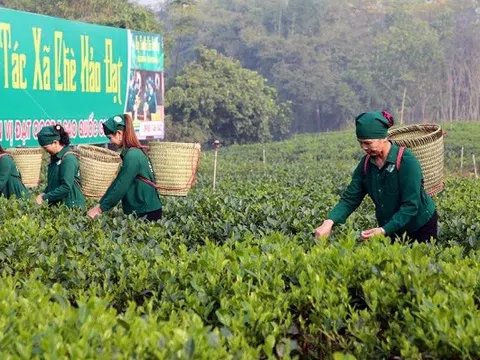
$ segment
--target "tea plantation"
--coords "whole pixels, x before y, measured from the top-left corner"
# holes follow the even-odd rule
[[[91,222],[82,211],[40,208],[31,201],[0,201],[0,359],[258,359],[262,358],[337,359],[480,359],[480,182],[473,178],[472,154],[479,153],[480,123],[445,125],[448,134],[445,140],[447,177],[445,190],[434,198],[440,215],[440,240],[434,244],[392,243],[382,236],[363,244],[359,240],[361,230],[376,225],[371,201],[365,201],[344,225],[336,227],[330,240],[315,241],[313,234],[348,183],[352,170],[362,155],[352,131],[298,136],[286,142],[221,148],[218,154],[217,189],[212,190],[213,152],[205,151],[202,156],[197,185],[186,198],[163,197],[165,217],[157,224],[149,224],[124,216],[119,209]],[[459,172],[461,146],[466,153],[462,177]],[[263,147],[267,158],[263,164]]]

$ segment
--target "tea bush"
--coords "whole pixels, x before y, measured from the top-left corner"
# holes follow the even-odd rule
[[[337,200],[361,154],[350,131],[312,136],[303,135],[286,142],[222,148],[218,156],[217,190],[212,190],[211,176],[213,153],[203,152],[197,186],[184,198],[164,198],[164,219],[152,225],[123,214],[118,208],[94,221],[87,219],[85,211],[35,206],[32,200],[0,201],[0,352],[1,359],[32,358],[194,358],[217,359],[288,358],[382,359],[387,358],[421,359],[476,358],[480,357],[479,264],[479,183],[473,179],[448,175],[446,189],[434,198],[440,215],[441,233],[438,242],[426,244],[392,243],[382,236],[365,243],[359,242],[359,231],[375,224],[373,205],[367,200],[327,242],[314,240],[313,232]],[[464,125],[456,123],[446,139],[446,150],[458,145],[449,142]],[[454,157],[446,152],[448,174],[456,173]],[[262,160],[263,146],[266,153],[266,165]],[[466,124],[469,133],[473,132],[472,124]]]

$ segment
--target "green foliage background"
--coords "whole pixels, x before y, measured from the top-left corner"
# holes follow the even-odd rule
[[[167,110],[172,116],[166,124],[173,138],[206,140],[223,135],[227,142],[249,142],[271,137],[281,139],[288,133],[316,132],[348,127],[357,114],[364,111],[389,109],[399,122],[402,117],[404,123],[478,120],[480,111],[480,0],[401,0],[397,1],[375,0],[166,0],[148,9],[127,0],[3,0],[4,5],[12,8],[107,25],[161,33],[165,38],[167,98],[175,100]],[[244,70],[237,69],[233,73],[252,79],[253,83],[230,91],[236,95],[228,97],[222,91],[239,83],[231,76],[224,76],[220,66],[215,72],[218,82],[208,88],[218,89],[212,97],[198,92],[203,88],[186,89],[186,77],[206,80],[192,63],[199,59],[198,51],[202,48],[215,49],[219,55],[239,61],[242,67],[260,74],[258,78]],[[207,101],[214,100],[225,105],[214,110],[199,103],[203,95]],[[276,89],[277,94],[254,96],[269,87]],[[245,110],[238,108],[238,98],[244,93]],[[265,117],[280,124],[274,127],[265,125]],[[272,99],[282,109],[272,110]],[[191,121],[191,109],[195,109],[195,121]],[[257,114],[251,110],[259,108],[265,110]],[[183,90],[182,96],[177,98],[179,89]]]
[[[169,77],[172,82],[184,66],[195,58],[195,48],[200,45],[216,49],[221,53],[240,60],[244,67],[260,72],[276,88],[281,99],[291,101],[294,119],[292,132],[310,132],[336,129],[346,127],[358,113],[371,109],[389,109],[399,121],[405,93],[403,122],[478,120],[480,111],[478,87],[480,67],[480,2],[476,0],[401,0],[397,1],[367,0],[199,0],[183,2],[167,2],[158,14],[171,38]]]

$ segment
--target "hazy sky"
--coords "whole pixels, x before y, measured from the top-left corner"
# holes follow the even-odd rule
[[[143,5],[151,5],[161,3],[165,1],[163,0],[133,0]]]

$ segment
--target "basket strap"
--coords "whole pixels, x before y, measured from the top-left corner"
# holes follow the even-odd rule
[[[189,186],[189,184],[188,184],[184,187],[167,187],[159,185],[150,180],[146,178],[141,175],[138,175],[135,177],[141,181],[142,181],[156,189],[161,190],[168,190],[173,191],[177,190],[178,191],[187,189]]]
[[[66,156],[70,154],[72,154],[76,156],[78,159],[79,155],[73,151],[69,151],[65,152],[62,156],[60,160],[62,160],[62,162],[65,157]]]
[[[156,189],[160,189],[160,186],[154,182],[139,174],[135,177],[138,179],[141,181],[142,181]],[[148,161],[151,165],[151,161],[148,155],[145,151],[149,149],[149,147],[147,146],[141,146],[139,147],[130,147],[132,148],[136,148],[140,149],[144,153],[147,158]],[[156,175],[154,174],[153,174],[154,176]]]
[[[368,163],[370,159],[370,155],[367,154],[365,157],[364,163],[363,166],[363,174],[366,175],[367,173]]]
[[[161,190],[182,190],[185,188],[178,188],[170,187],[172,188],[167,187],[163,187],[146,178],[141,175],[138,175],[135,177],[141,181],[142,181],[156,189]]]
[[[397,156],[396,163],[397,172],[400,169],[401,163],[402,158],[405,150],[405,146],[401,146],[399,149]]]
[[[399,149],[399,151],[397,155],[396,164],[397,171],[399,171],[401,165],[401,161],[405,150],[407,148],[404,146],[400,146]],[[423,177],[422,176],[421,183],[421,187],[424,188],[424,185],[425,181]]]
[[[161,187],[152,181],[148,179],[141,175],[137,175],[136,178],[155,188],[158,189]]]

